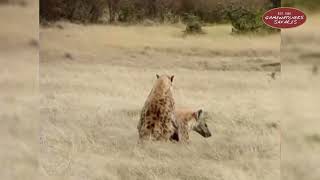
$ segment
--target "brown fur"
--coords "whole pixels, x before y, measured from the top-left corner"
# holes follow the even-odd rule
[[[178,126],[179,140],[177,141],[184,142],[189,142],[189,134],[192,130],[196,131],[200,134],[205,137],[210,137],[211,133],[208,128],[205,121],[203,120],[202,115],[202,111],[201,109],[196,111],[195,110],[185,109],[179,108],[181,109],[176,109],[176,119]]]
[[[175,119],[175,104],[173,96],[172,87],[173,76],[169,76],[165,75],[159,76],[157,74],[157,79],[152,90],[151,91],[145,103],[141,113],[140,120],[138,126],[139,138],[142,140],[150,139],[151,140],[157,140],[166,141],[170,139],[174,132],[176,128],[175,129],[176,124]]]

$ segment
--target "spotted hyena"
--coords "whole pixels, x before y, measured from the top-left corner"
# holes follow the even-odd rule
[[[176,118],[178,130],[177,133],[179,133],[179,139],[175,139],[176,134],[172,135],[172,140],[183,142],[188,142],[189,140],[189,132],[194,131],[195,131],[201,135],[206,138],[211,136],[211,133],[203,117],[203,111],[204,110],[200,109],[196,111],[188,109],[177,109],[176,112]]]
[[[173,96],[173,91],[172,89],[174,76],[162,75],[161,76],[157,75],[157,79],[147,99],[141,112],[140,120],[137,127],[139,134],[139,139],[142,140],[151,139],[149,140],[164,141],[170,140],[171,137],[177,129],[176,127],[175,114],[175,102]]]

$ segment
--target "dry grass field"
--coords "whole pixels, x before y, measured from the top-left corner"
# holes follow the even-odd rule
[[[282,66],[281,98],[282,106],[281,125],[282,133],[281,174],[283,180],[316,180],[320,179],[320,125],[319,121],[320,117],[319,109],[320,105],[320,78],[319,73],[311,73],[314,66],[320,67],[320,35],[318,27],[320,26],[319,19],[319,14],[309,14],[307,23],[299,28],[283,31],[282,35],[283,45],[281,52]]]
[[[0,122],[0,179],[8,180],[63,179],[74,180],[91,179],[95,180],[158,179],[189,180],[193,179],[228,180],[264,180],[277,179],[292,180],[318,180],[320,176],[320,139],[319,122],[320,76],[312,73],[312,67],[319,64],[319,14],[311,15],[304,27],[283,31],[281,55],[282,61],[282,72],[274,80],[269,76],[271,71],[278,70],[264,64],[279,62],[279,47],[280,39],[278,35],[260,37],[256,36],[230,36],[228,25],[219,25],[205,28],[207,34],[202,36],[184,37],[181,32],[183,28],[181,25],[143,26],[122,26],[78,25],[62,22],[40,29],[41,44],[40,59],[40,74],[38,60],[38,3],[32,0],[14,1],[14,5],[0,5]],[[177,106],[203,108],[208,125],[214,135],[206,140],[193,131],[190,144],[150,143],[143,146],[137,144],[138,135],[136,128],[140,110],[154,82],[156,73],[175,74],[174,90]],[[281,128],[281,165],[280,160],[280,126]],[[39,105],[40,107],[40,127],[39,124]]]
[[[143,26],[124,26],[78,25],[61,22],[47,27],[42,27],[40,33],[41,44],[40,59],[41,128],[40,137],[40,171],[42,176],[60,179],[133,180],[149,179],[190,180],[267,180],[280,178],[280,107],[278,90],[280,81],[277,73],[276,80],[272,80],[269,73],[278,69],[262,66],[265,64],[279,62],[280,35],[262,36],[233,36],[229,34],[231,27],[227,25],[206,27],[207,34],[202,36],[186,37],[182,35],[183,26],[179,25]],[[138,145],[137,125],[140,111],[157,75],[165,73],[175,75],[174,94],[178,107],[204,108],[209,127],[214,135],[210,138],[206,139],[192,132],[190,144],[152,143]]]
[[[38,69],[38,13],[37,15],[38,4],[31,0],[27,0],[23,5],[16,1],[19,4],[9,5],[0,5],[0,97],[0,179],[7,180],[36,180],[38,164],[37,159],[39,150],[38,139],[39,102],[37,89],[38,89],[37,69]]]

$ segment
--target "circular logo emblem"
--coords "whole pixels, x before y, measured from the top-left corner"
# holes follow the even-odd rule
[[[293,28],[301,25],[305,23],[307,18],[304,12],[295,8],[286,7],[283,7],[279,8],[275,8],[268,11],[263,15],[263,20],[265,24],[271,27],[280,29],[287,28]]]

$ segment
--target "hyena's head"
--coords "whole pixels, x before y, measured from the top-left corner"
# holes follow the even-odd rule
[[[168,76],[170,75],[162,75],[156,74],[157,79],[161,79],[164,78],[165,79],[169,79],[172,84],[174,77],[174,75]]]
[[[173,91],[173,85],[174,75],[169,75],[163,74],[165,75],[160,75],[156,74],[157,79],[156,80],[152,90],[152,94],[158,94],[158,98],[160,96],[167,97],[171,97],[172,99]]]
[[[201,135],[206,138],[209,137],[211,137],[211,133],[204,118],[203,117],[203,110],[201,109],[197,111],[192,113],[193,119],[192,121],[191,119],[190,125],[192,129],[193,130],[197,132]]]

